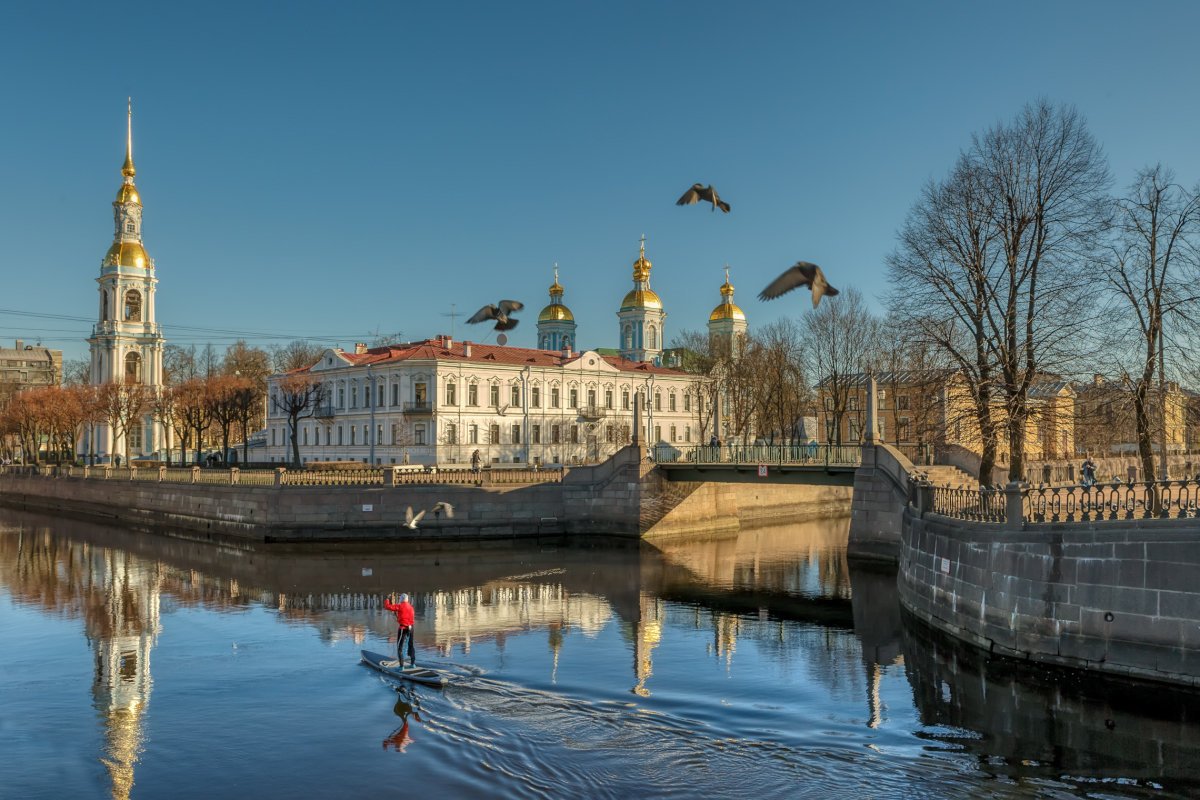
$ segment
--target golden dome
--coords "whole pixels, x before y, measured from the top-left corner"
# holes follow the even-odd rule
[[[662,309],[663,305],[661,300],[653,290],[648,289],[642,290],[636,289],[629,292],[624,298],[621,305],[621,310],[625,310],[641,308],[654,309]]]
[[[115,242],[108,251],[102,263],[107,266],[127,266],[143,268],[151,268],[150,258],[141,244],[135,241]]]
[[[745,313],[736,305],[731,302],[718,305],[711,313],[709,319],[710,322],[726,319],[731,319],[737,321],[746,321]]]
[[[140,204],[140,196],[136,186],[132,183],[124,183],[120,188],[116,197],[116,203],[121,204],[130,202]]]
[[[537,322],[570,321],[574,321],[573,313],[566,306],[560,303],[552,303],[544,308],[540,313]]]

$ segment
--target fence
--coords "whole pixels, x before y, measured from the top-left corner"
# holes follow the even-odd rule
[[[862,449],[860,445],[797,444],[793,445],[691,445],[679,446],[659,444],[653,448],[653,460],[659,464],[800,465],[858,467],[861,463]]]
[[[997,522],[1002,523],[1006,521],[1006,495],[1004,490],[987,487],[981,487],[974,489],[942,487],[930,487],[932,491],[932,509],[934,513],[953,518],[981,522]]]
[[[183,468],[154,467],[150,468],[101,466],[97,467],[12,465],[0,467],[0,475],[14,475],[95,480],[155,482],[176,484],[241,485],[276,487],[438,485],[514,485],[561,482],[567,470],[561,467],[551,469],[521,468],[432,470],[412,467],[312,470],[288,470],[281,468],[270,470],[208,470],[197,467]]]

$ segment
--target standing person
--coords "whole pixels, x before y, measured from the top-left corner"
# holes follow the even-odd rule
[[[402,669],[404,662],[404,649],[406,640],[410,667],[415,665],[415,647],[413,637],[413,628],[415,620],[414,610],[406,593],[400,594],[399,603],[394,603],[390,600],[396,595],[392,593],[384,602],[384,608],[395,613],[398,625],[397,642],[397,662]]]
[[[481,483],[481,457],[479,449],[475,449],[472,454],[471,459],[471,469],[474,474],[477,483]]]

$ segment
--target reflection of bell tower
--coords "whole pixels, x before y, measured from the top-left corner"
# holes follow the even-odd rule
[[[639,598],[639,613],[634,634],[634,664],[637,683],[631,691],[639,696],[647,697],[651,694],[645,684],[653,671],[652,651],[660,643],[662,635],[662,605],[654,596],[642,593]]]
[[[126,154],[122,169],[123,180],[113,204],[115,229],[113,243],[102,260],[100,273],[98,321],[89,340],[91,359],[90,375],[92,384],[139,384],[155,389],[162,384],[162,359],[164,342],[160,328],[155,322],[155,265],[144,248],[142,238],[142,203],[134,180],[136,173],[132,155],[131,104],[127,118]],[[107,425],[98,425],[93,451],[98,454],[122,454],[132,457],[153,452],[163,445],[149,414],[134,422],[116,443]]]
[[[113,798],[128,798],[134,782],[134,771],[143,740],[143,717],[151,691],[150,656],[160,625],[161,582],[156,564],[136,559],[128,554],[102,550],[92,559],[90,580],[103,602],[102,612],[87,618],[87,633],[96,657],[93,690],[95,706],[104,719],[106,737],[104,762],[111,776]]]

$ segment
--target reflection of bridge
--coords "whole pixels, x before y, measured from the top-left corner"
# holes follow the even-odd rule
[[[668,479],[675,481],[750,482],[790,483],[851,486],[854,482],[854,475],[862,460],[862,448],[858,445],[835,445],[810,443],[789,445],[656,445],[651,452],[652,458]]]

